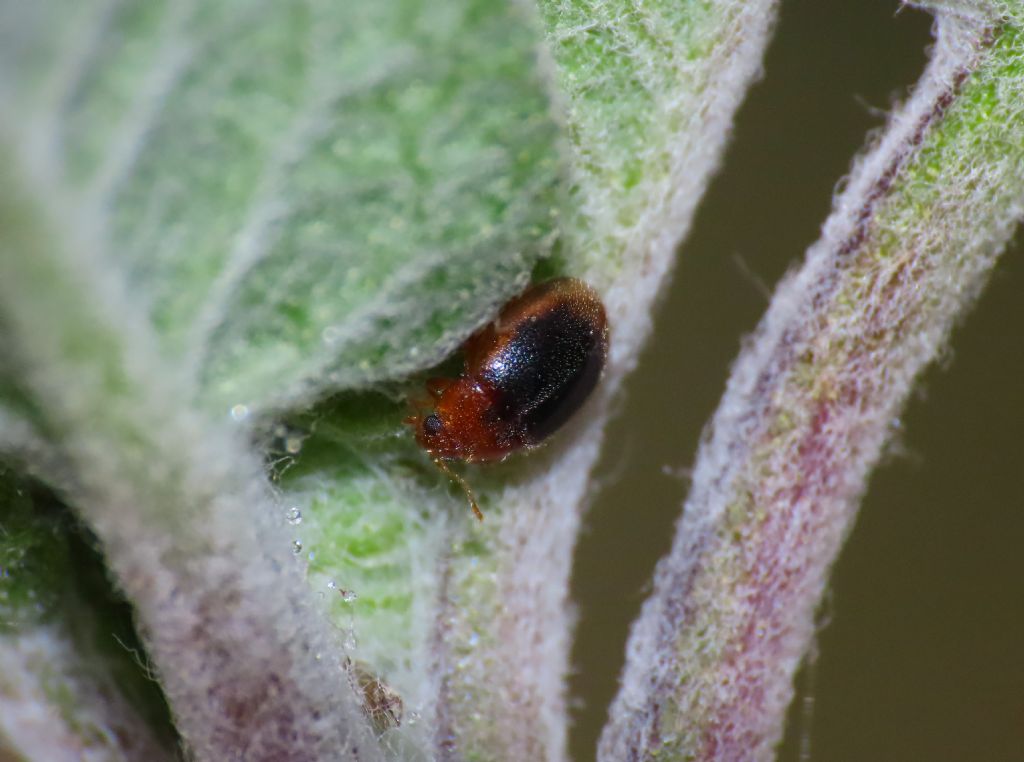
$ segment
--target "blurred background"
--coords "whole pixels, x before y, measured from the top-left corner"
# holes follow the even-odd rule
[[[1024,272],[1019,244],[1005,254],[980,302],[953,336],[950,352],[924,374],[902,418],[902,433],[873,475],[855,527],[834,570],[823,613],[829,623],[819,632],[817,664],[801,672],[780,761],[1024,760],[1024,385]],[[904,98],[925,67],[933,17],[889,0],[782,0],[780,21],[768,52],[763,76],[741,108],[725,162],[698,211],[638,370],[629,384],[597,473],[607,474],[577,550],[573,588],[580,616],[574,653],[572,759],[593,761],[596,740],[617,685],[629,623],[637,614],[655,563],[669,548],[702,427],[714,412],[742,337],[753,329],[767,306],[767,293],[787,269],[797,264],[829,212],[833,189],[894,101]]]

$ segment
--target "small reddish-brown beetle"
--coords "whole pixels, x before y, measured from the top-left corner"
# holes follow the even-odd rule
[[[405,421],[415,426],[417,442],[434,458],[436,464],[465,488],[476,517],[483,518],[465,481],[446,466],[445,461],[485,462],[502,460],[513,452],[537,446],[570,419],[596,387],[606,359],[608,331],[604,307],[595,290],[577,279],[560,278],[534,286],[508,303],[494,321],[468,339],[463,347],[465,362],[460,378],[432,378],[427,383],[434,409],[425,415],[422,409]]]

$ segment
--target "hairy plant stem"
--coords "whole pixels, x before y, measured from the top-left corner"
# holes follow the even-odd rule
[[[654,590],[631,634],[623,683],[600,744],[599,759],[769,760],[780,737],[794,674],[814,635],[814,613],[870,475],[918,373],[941,351],[956,320],[973,301],[1024,211],[1024,134],[1019,105],[1024,97],[1024,37],[1017,22],[983,13],[940,13],[933,59],[911,99],[893,117],[884,137],[861,159],[803,267],[779,287],[766,316],[734,366],[729,385],[700,450],[691,490],[672,550],[657,568]]]

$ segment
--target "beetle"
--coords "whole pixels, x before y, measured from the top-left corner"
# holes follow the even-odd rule
[[[605,307],[594,289],[576,278],[558,278],[531,287],[504,306],[495,320],[473,335],[463,344],[464,368],[458,378],[431,378],[425,383],[431,401],[420,403],[418,412],[405,420],[415,427],[416,441],[443,471],[462,485],[479,520],[483,517],[466,482],[446,465],[446,461],[499,462],[514,452],[536,448],[571,418],[597,386],[607,358],[608,328]]]

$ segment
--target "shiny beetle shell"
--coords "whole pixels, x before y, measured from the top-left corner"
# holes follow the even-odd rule
[[[458,379],[435,378],[426,382],[433,401],[433,410],[424,416],[421,412],[408,420],[415,426],[417,443],[436,458],[471,462],[500,461],[513,452],[537,446],[567,422],[589,396],[600,379],[607,355],[608,333],[605,308],[593,288],[576,279],[558,278],[532,287],[506,305],[496,320],[471,337],[464,345],[465,367]]]

